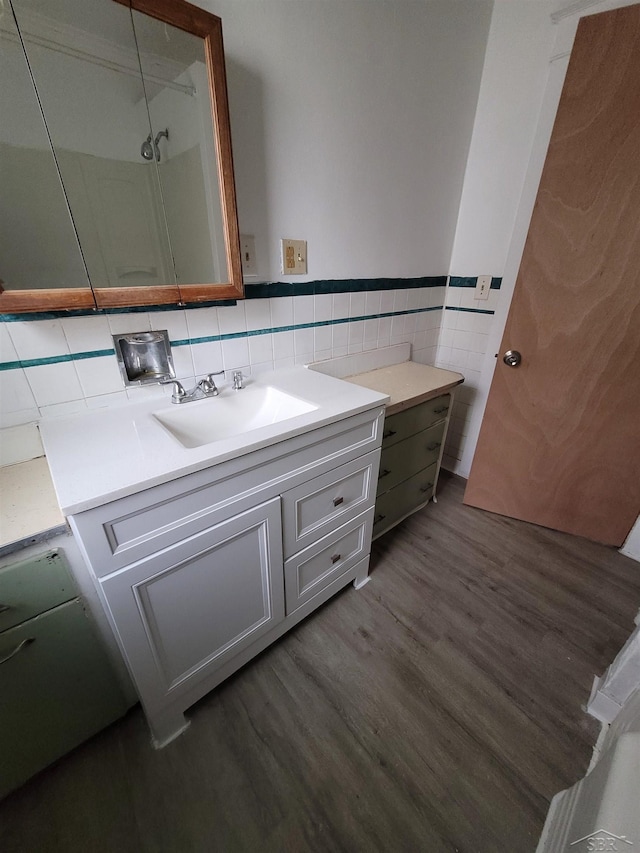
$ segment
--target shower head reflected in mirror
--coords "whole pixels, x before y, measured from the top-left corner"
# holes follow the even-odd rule
[[[160,162],[161,158],[159,146],[159,140],[164,137],[168,140],[169,137],[168,128],[159,132],[153,140],[151,133],[142,144],[140,151],[141,155],[145,160],[149,161],[153,160],[155,155],[156,162]]]
[[[147,138],[142,144],[140,152],[142,157],[147,161],[151,161],[154,156],[154,151],[152,143],[152,137],[150,133]]]

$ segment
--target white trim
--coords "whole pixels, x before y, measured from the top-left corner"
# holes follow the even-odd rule
[[[550,18],[555,25],[564,19],[581,13],[585,10],[594,6],[602,5],[606,0],[577,0],[575,2],[566,7],[550,14]]]

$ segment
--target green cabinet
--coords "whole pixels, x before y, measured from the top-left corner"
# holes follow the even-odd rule
[[[127,705],[102,642],[77,596],[75,585],[63,556],[58,550],[0,569],[0,764],[0,796],[4,796],[42,769],[125,713]]]
[[[448,393],[385,417],[373,532],[374,538],[378,537],[427,503],[434,495],[452,402],[452,394]]]

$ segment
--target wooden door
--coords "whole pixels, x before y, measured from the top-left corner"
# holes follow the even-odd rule
[[[470,505],[614,545],[621,545],[640,511],[640,4],[587,17],[580,22],[552,135],[464,501]],[[523,361],[516,369],[503,363],[502,354],[509,349],[521,351]]]

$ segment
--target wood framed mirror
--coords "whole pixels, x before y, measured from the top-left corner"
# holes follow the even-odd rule
[[[0,209],[0,216],[28,226],[22,236],[16,226],[4,231],[13,237],[13,265],[1,270],[0,312],[23,312],[197,303],[243,297],[243,289],[221,22],[219,18],[182,0],[77,0],[25,0],[10,0],[17,25],[17,37],[2,23],[3,57],[13,52],[7,71],[17,75],[17,48],[23,49],[22,94],[28,80],[32,84],[31,125],[40,124],[37,140],[32,127],[24,140],[19,131],[26,122],[24,96],[12,104],[10,147],[0,138],[2,161],[10,151],[16,162],[12,191]],[[34,154],[48,167],[48,195],[42,196],[43,180],[30,178]],[[16,203],[19,216],[10,215]]]

